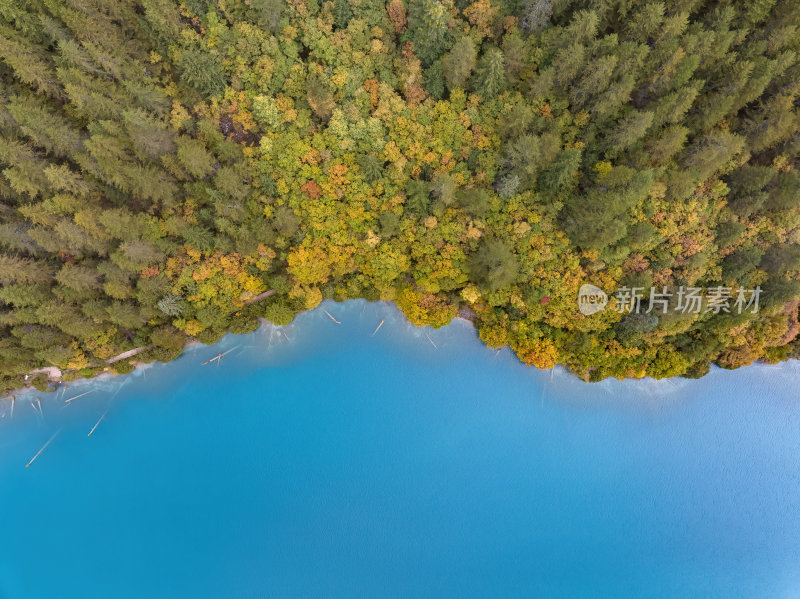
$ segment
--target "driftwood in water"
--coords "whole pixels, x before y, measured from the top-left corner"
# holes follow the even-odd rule
[[[214,357],[201,364],[201,366],[204,366],[211,363],[215,361],[219,364],[219,361],[220,363],[222,357],[223,357],[229,353],[240,347],[241,346],[237,346],[235,347],[230,349],[225,352],[221,353]]]
[[[87,436],[91,436],[95,431],[108,412],[108,408],[100,417],[96,423],[92,428],[88,434]]]
[[[47,447],[59,433],[60,429],[54,433],[50,438],[40,449],[26,465],[26,468],[30,466],[39,456]]]
[[[438,350],[438,347],[431,338],[427,332],[426,331],[425,335],[430,343],[432,344],[434,348]]]
[[[327,310],[323,310],[328,316],[331,320],[337,324],[341,324],[341,322],[339,321],[328,312]]]
[[[68,404],[74,400],[84,396],[92,392],[94,390],[91,390],[72,397],[64,401],[67,405]]]
[[[371,336],[374,336],[380,329],[383,325],[385,321],[385,319],[383,319],[379,324],[374,331]]]

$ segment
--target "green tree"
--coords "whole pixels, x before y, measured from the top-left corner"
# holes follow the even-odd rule
[[[430,65],[446,51],[451,42],[451,36],[449,28],[449,16],[443,5],[437,0],[411,0],[408,4],[408,34],[413,43],[414,52],[424,65]]]
[[[519,268],[517,258],[509,246],[502,241],[490,239],[483,242],[475,253],[470,257],[469,264],[470,278],[481,287],[489,291],[495,291],[501,288],[506,287],[515,281]]]
[[[652,123],[654,116],[652,112],[643,112],[633,111],[624,117],[611,132],[609,136],[609,143],[612,150],[616,152],[620,152],[629,148],[643,137]]]
[[[70,288],[78,292],[97,291],[101,289],[102,285],[99,274],[93,267],[70,263],[66,263],[56,275],[56,279],[59,284]]]
[[[480,219],[485,217],[491,208],[492,204],[492,199],[488,190],[478,187],[472,187],[458,190],[457,197],[458,204],[472,216]]]
[[[211,97],[219,95],[223,92],[226,86],[226,78],[217,58],[206,51],[195,49],[184,50],[179,63],[179,67],[182,81],[207,97]]]
[[[444,70],[442,60],[437,60],[423,72],[423,84],[426,91],[431,97],[437,100],[441,100],[444,96],[445,92],[445,83]]]
[[[172,294],[167,294],[158,301],[157,306],[165,315],[172,317],[179,317],[183,312],[183,308],[180,303],[183,298],[180,296]]]
[[[559,153],[550,167],[542,172],[538,178],[538,187],[544,191],[554,194],[558,193],[572,186],[576,183],[574,177],[580,167],[582,158],[582,151],[579,149],[566,149]]]
[[[429,213],[430,207],[430,184],[424,180],[411,179],[406,185],[406,210],[419,217],[425,216]]]
[[[359,165],[366,181],[370,183],[374,183],[380,179],[383,174],[384,164],[375,154],[367,154],[359,157]]]
[[[457,88],[466,89],[469,79],[476,64],[477,52],[474,41],[467,35],[461,37],[456,41],[451,49],[442,59],[442,63],[444,71],[444,75],[448,88],[452,89]]]
[[[204,178],[213,172],[214,166],[214,158],[212,154],[208,152],[204,143],[199,140],[186,137],[180,137],[177,142],[177,155],[181,164],[192,177],[199,178]]]
[[[506,78],[504,58],[502,51],[498,48],[494,47],[489,49],[483,54],[478,62],[472,81],[472,85],[473,91],[486,99],[494,98],[504,90],[506,85]]]
[[[15,96],[7,105],[9,112],[19,126],[22,133],[28,137],[37,145],[59,157],[68,157],[81,148],[81,133],[68,120],[41,104],[39,99],[32,96]]]
[[[335,26],[339,29],[346,29],[353,16],[353,12],[348,0],[334,0],[334,20]]]
[[[33,284],[45,282],[50,278],[50,272],[45,263],[26,258],[22,258],[3,254],[0,254],[0,284],[6,285],[14,283],[25,284]]]
[[[252,0],[252,6],[256,16],[257,20],[267,26],[268,30],[274,33],[278,31],[284,8],[284,0]]]

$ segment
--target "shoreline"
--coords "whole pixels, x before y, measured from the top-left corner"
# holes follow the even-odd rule
[[[179,355],[169,362],[161,362],[157,360],[150,362],[135,361],[129,362],[133,368],[130,372],[122,373],[115,372],[110,367],[115,363],[144,352],[153,346],[146,346],[127,350],[107,360],[108,369],[92,377],[80,377],[64,382],[64,371],[55,366],[43,367],[34,370],[25,375],[28,381],[38,374],[48,374],[48,384],[53,388],[46,391],[39,391],[30,382],[23,388],[15,389],[4,394],[0,401],[10,399],[13,395],[33,391],[44,393],[53,393],[64,387],[69,385],[128,376],[136,371],[140,371],[156,363],[167,364],[183,356],[188,349],[199,346],[211,348],[219,344],[226,335],[236,335],[233,333],[227,333],[213,344],[207,345],[196,339],[190,339],[184,345]],[[289,325],[293,324],[298,316],[316,311],[327,313],[326,306],[345,304],[355,301],[364,301],[368,305],[381,305],[392,309],[401,315],[404,321],[414,329],[434,328],[429,325],[420,326],[413,324],[393,301],[381,300],[374,301],[360,300],[347,300],[343,303],[332,300],[324,300],[318,306],[312,309],[299,312]],[[601,383],[608,380],[621,381],[668,381],[677,379],[690,380],[699,380],[695,377],[680,376],[662,379],[650,377],[630,377],[624,378],[608,377],[600,381],[585,381],[575,374],[564,364],[555,364],[552,368],[542,369],[525,363],[512,351],[515,359],[527,368],[551,371],[559,367],[575,379],[587,383]],[[456,321],[471,325],[477,335],[477,328],[475,324],[476,316],[462,309],[442,328],[450,326]],[[718,368],[732,371],[752,366],[774,367],[792,361],[792,358],[775,363],[767,362],[759,359],[749,364],[732,369]],[[259,325],[255,330],[245,334],[251,334],[268,327],[283,331],[287,325],[277,325],[262,317],[258,317]],[[479,341],[485,349],[497,352],[511,348],[507,345],[500,348],[491,347],[478,337]],[[60,374],[57,379],[49,376],[56,371]],[[706,378],[707,373],[698,379]]]

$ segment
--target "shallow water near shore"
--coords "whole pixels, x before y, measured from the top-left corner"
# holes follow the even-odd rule
[[[510,352],[486,349],[470,324],[459,320],[440,330],[412,328],[394,307],[357,301],[326,304],[283,328],[264,327],[247,336],[228,336],[214,347],[193,347],[172,364],[150,366],[125,377],[71,384],[65,392],[18,394],[12,419],[9,401],[0,402],[0,599],[143,597],[324,597],[771,598],[800,598],[800,363],[750,367],[731,372],[715,369],[701,380],[581,382],[560,369],[540,371],[522,366]],[[199,364],[231,349],[218,363]],[[50,443],[27,469],[26,465],[49,439]],[[30,400],[41,397],[41,416]]]

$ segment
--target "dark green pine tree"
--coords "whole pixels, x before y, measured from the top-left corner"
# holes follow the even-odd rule
[[[186,49],[178,62],[181,75],[181,80],[207,97],[217,96],[224,91],[226,84],[225,76],[218,59],[210,53],[200,49]]]
[[[334,0],[334,23],[337,29],[346,29],[353,16],[353,12],[348,0]]]
[[[506,88],[506,77],[504,57],[502,52],[499,48],[493,47],[487,50],[481,57],[476,68],[472,81],[472,88],[474,92],[480,95],[485,99],[492,99],[501,93]]]
[[[451,43],[451,36],[449,28],[450,17],[443,5],[437,0],[413,0],[409,3],[408,18],[408,34],[413,44],[414,53],[425,66],[430,65],[446,51]]]
[[[518,259],[512,250],[504,241],[490,239],[482,242],[478,250],[470,257],[469,264],[470,278],[482,288],[488,291],[495,291],[513,283],[517,276],[519,271]]]
[[[359,165],[364,175],[364,177],[369,183],[373,183],[380,179],[383,174],[384,164],[376,155],[372,154],[363,155],[359,160]]]
[[[419,217],[423,217],[429,214],[430,206],[430,186],[428,182],[422,180],[412,179],[406,185],[406,210]]]

